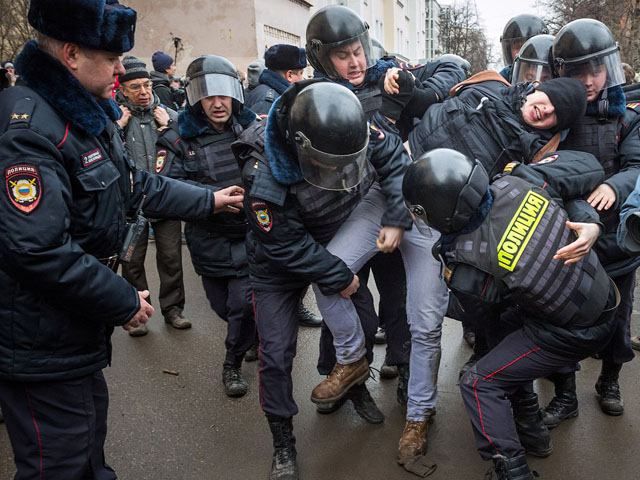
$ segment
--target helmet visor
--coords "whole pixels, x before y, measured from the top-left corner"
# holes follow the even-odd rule
[[[516,56],[520,50],[521,46],[529,39],[525,37],[517,37],[515,38],[508,38],[501,40],[503,59],[504,65],[512,65]]]
[[[312,40],[310,46],[315,52],[318,61],[321,65],[328,76],[333,79],[343,79],[348,80],[347,76],[353,73],[363,72],[374,65],[378,59],[375,56],[370,39],[368,29],[357,36],[335,43],[325,44]]]
[[[513,69],[512,84],[521,83],[532,82],[536,81],[542,83],[552,78],[552,74],[548,65],[538,62],[523,60],[516,58]]]
[[[603,56],[591,56],[586,59],[578,59],[567,61],[560,59],[556,59],[557,70],[560,76],[576,78],[586,85],[588,82],[593,84],[597,89],[602,90],[610,87],[625,84],[625,78],[619,51],[616,46],[616,50]]]
[[[327,190],[342,191],[356,187],[365,175],[368,168],[367,153],[368,141],[360,151],[345,155],[338,155],[319,151],[312,146],[310,140],[299,130],[295,135],[298,160],[304,177],[307,182],[319,188]]]
[[[185,88],[189,105],[193,106],[204,98],[212,96],[225,96],[233,98],[243,104],[244,102],[244,96],[242,86],[238,79],[230,75],[222,74],[214,74],[210,73],[193,78],[188,81]]]

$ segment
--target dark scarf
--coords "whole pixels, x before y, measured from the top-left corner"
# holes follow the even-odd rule
[[[348,88],[353,91],[365,87],[377,85],[378,81],[386,72],[389,68],[399,67],[397,60],[386,60],[380,59],[371,67],[367,69],[364,81],[361,85],[355,86],[351,84],[348,80],[340,79],[336,80],[332,79],[335,83],[338,83]],[[327,75],[316,70],[314,76],[317,78],[328,78]]]
[[[259,78],[259,83],[264,84],[268,86],[273,89],[280,95],[290,86],[290,83],[286,80],[279,74],[275,72],[268,69],[265,69],[261,74]]]
[[[189,107],[179,112],[178,120],[179,132],[180,136],[185,139],[195,138],[208,132],[214,132],[213,128],[202,111],[198,103],[196,107]],[[256,114],[248,108],[242,107],[238,113],[233,113],[231,117],[231,122],[237,122],[244,129],[257,119]]]
[[[75,126],[94,136],[99,136],[109,123],[119,119],[122,113],[113,99],[98,99],[88,92],[72,74],[56,59],[38,48],[37,42],[32,40],[26,43],[22,51],[16,59],[16,66],[25,85],[33,90],[41,96],[63,117],[69,121]]]
[[[597,100],[588,103],[586,115],[589,116],[609,118],[618,118],[624,116],[626,108],[626,99],[625,94],[621,86],[614,86],[608,88],[606,91],[606,95],[602,92]],[[601,101],[603,105],[603,111],[600,112]],[[608,101],[608,105],[603,103]]]

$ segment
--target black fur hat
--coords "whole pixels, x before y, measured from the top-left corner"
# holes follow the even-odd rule
[[[29,24],[40,33],[59,40],[75,43],[89,48],[119,53],[127,52],[133,48],[136,19],[136,14],[135,10],[119,4],[117,0],[31,0],[28,16]]]
[[[278,70],[282,71],[291,70],[297,70],[305,68],[307,65],[306,53],[304,48],[300,48],[293,45],[283,44],[277,44],[272,46],[265,52],[264,56],[266,68],[273,70]]]

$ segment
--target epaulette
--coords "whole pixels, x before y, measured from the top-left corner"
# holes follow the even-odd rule
[[[370,140],[377,141],[375,140],[380,140],[384,139],[384,134],[383,130],[382,130],[371,122],[369,125],[370,133]]]
[[[31,123],[32,116],[35,108],[35,101],[29,97],[22,98],[16,102],[13,111],[10,115],[9,128],[29,128]]]
[[[633,110],[637,113],[640,113],[640,102],[632,102],[626,104],[626,108],[629,109]]]
[[[424,67],[424,64],[415,62],[400,62],[399,64],[399,68],[403,70],[412,71],[414,71]]]

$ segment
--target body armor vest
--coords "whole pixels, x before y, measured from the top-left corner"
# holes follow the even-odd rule
[[[184,166],[189,178],[202,184],[214,186],[220,189],[235,185],[242,186],[241,172],[230,145],[236,140],[240,125],[234,124],[233,129],[220,133],[208,133],[189,140],[187,154],[184,160]],[[243,238],[246,232],[247,224],[245,216],[226,212],[220,212],[204,221],[196,222],[199,226],[211,232],[215,232],[231,238]]]
[[[600,121],[597,116],[584,116],[573,125],[568,136],[562,144],[562,148],[592,153],[598,160],[604,169],[606,180],[620,170],[620,164],[618,158],[618,142],[619,122],[615,120]],[[615,231],[619,222],[618,210],[610,209],[600,212],[600,217],[605,227],[606,232]]]
[[[321,189],[304,181],[291,186],[290,190],[299,203],[301,215],[306,228],[318,243],[325,244],[329,242],[343,223],[359,203],[374,182],[374,172],[373,168],[368,168],[366,174],[357,186],[347,191],[338,191]]]
[[[382,105],[382,95],[380,89],[376,86],[369,86],[364,88],[354,91],[362,106],[365,115],[370,119],[375,113],[381,109]]]
[[[503,282],[514,301],[534,317],[557,325],[590,326],[597,320],[607,303],[610,281],[595,252],[591,252],[577,263],[569,266],[553,258],[556,251],[574,240],[572,233],[565,225],[567,214],[544,191],[518,178],[506,176],[498,179],[490,187],[494,200],[492,209],[479,228],[456,239],[455,248],[446,254],[448,262],[469,264]]]

